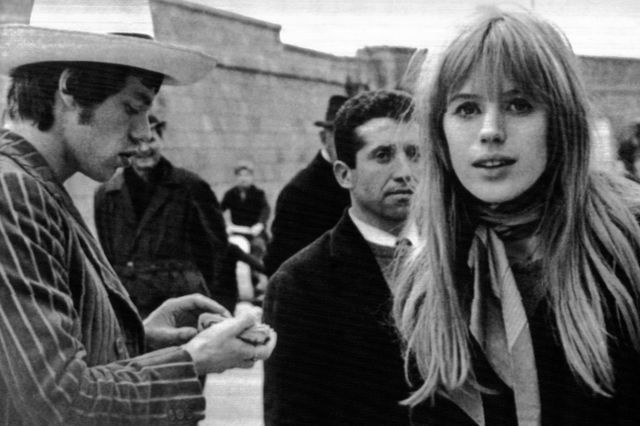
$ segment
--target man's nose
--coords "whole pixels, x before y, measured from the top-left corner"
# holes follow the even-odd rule
[[[482,122],[482,126],[480,130],[479,138],[481,143],[501,143],[505,141],[504,120],[503,115],[497,103],[492,103],[487,106]]]
[[[152,137],[151,133],[151,129],[148,120],[148,114],[138,114],[138,115],[131,125],[130,133],[130,137],[135,144],[139,145],[143,142],[149,143]]]
[[[414,172],[413,168],[415,163],[404,153],[402,153],[396,157],[396,167],[394,175],[394,179],[409,182],[413,179]]]

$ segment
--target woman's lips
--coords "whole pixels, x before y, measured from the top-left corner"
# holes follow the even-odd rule
[[[516,163],[516,159],[511,157],[501,156],[487,156],[476,160],[472,162],[472,166],[478,168],[493,169],[512,165]]]

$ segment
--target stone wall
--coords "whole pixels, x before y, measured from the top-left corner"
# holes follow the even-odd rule
[[[233,166],[240,160],[252,160],[256,165],[256,180],[266,191],[272,206],[281,186],[313,157],[319,147],[318,128],[313,126],[313,122],[324,117],[327,101],[330,95],[344,93],[346,80],[365,83],[374,88],[378,85],[369,83],[373,76],[368,60],[352,57],[340,57],[280,43],[280,26],[178,0],[151,0],[156,39],[199,49],[215,57],[219,61],[217,69],[203,80],[191,86],[183,87],[164,86],[156,100],[155,110],[168,121],[164,151],[167,157],[177,165],[191,169],[207,180],[220,198],[225,190],[233,184]],[[91,223],[94,182],[82,176],[74,176],[66,185],[85,217]],[[5,21],[26,21],[27,9],[24,1],[11,0],[2,7]],[[1,82],[6,87],[6,79]]]
[[[280,40],[280,26],[178,0],[150,0],[157,39],[197,48],[217,58],[219,62],[217,69],[202,81],[187,87],[163,87],[156,103],[156,111],[168,121],[164,150],[168,158],[176,164],[193,170],[209,182],[220,198],[225,190],[233,184],[233,166],[240,160],[252,160],[256,165],[256,180],[266,191],[272,206],[283,184],[310,160],[320,146],[314,121],[323,118],[328,97],[345,92],[345,82],[377,88],[407,87],[408,82],[403,80],[404,71],[413,53],[411,48],[381,46],[363,48],[353,57],[341,57],[284,44]],[[602,122],[610,124],[612,132],[629,119],[640,117],[640,60],[586,57],[580,59],[587,84]],[[84,216],[91,222],[92,198],[95,182],[77,175],[66,184]],[[0,5],[0,22],[17,21],[26,22],[30,7],[28,0],[1,0]],[[6,79],[1,79],[0,89],[6,88]]]
[[[640,60],[636,59],[596,57],[581,57],[581,68],[597,114],[610,120],[612,129],[618,129],[626,124],[631,120],[640,120]]]

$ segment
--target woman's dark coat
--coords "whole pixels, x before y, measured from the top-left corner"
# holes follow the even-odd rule
[[[611,398],[596,394],[574,376],[570,369],[560,344],[556,325],[548,303],[543,299],[529,320],[538,376],[541,405],[541,426],[629,426],[640,425],[640,352],[633,348],[627,333],[623,330],[615,313],[613,301],[609,299],[607,303],[613,315],[608,318],[607,329],[610,334],[609,344],[610,354],[615,370],[615,393]],[[513,393],[497,376],[489,366],[478,345],[472,342],[474,355],[473,360],[474,370],[481,384],[498,391],[498,395],[483,395],[486,426],[517,426]],[[477,425],[460,409],[444,397],[436,397],[436,404],[432,407],[430,402],[425,402],[412,410],[412,425],[417,426],[472,426]],[[640,302],[636,293],[636,306],[640,307]]]

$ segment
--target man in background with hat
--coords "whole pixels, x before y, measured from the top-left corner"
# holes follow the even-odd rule
[[[142,322],[124,287],[61,184],[77,171],[99,181],[105,181],[134,154],[137,146],[151,137],[147,114],[162,83],[187,84],[204,77],[214,66],[213,59],[193,51],[152,41],[151,13],[146,1],[130,0],[80,2],[51,0],[33,5],[31,25],[0,24],[0,72],[9,74],[7,129],[0,130],[0,425],[194,425],[204,417],[205,402],[199,377],[234,367],[251,367],[256,360],[268,357],[276,341],[272,331],[267,344],[251,344],[237,338],[257,321],[251,315],[228,319],[200,331],[196,328],[199,314],[230,316],[220,305],[200,294],[168,300]]]
[[[333,95],[329,101],[324,121],[315,121],[315,125],[321,127],[320,136],[322,147],[309,165],[294,176],[290,182],[285,185],[277,199],[274,218],[271,229],[272,239],[268,247],[264,262],[267,275],[272,276],[282,263],[335,225],[345,209],[350,203],[349,192],[338,185],[333,172],[333,163],[336,159],[334,140],[333,121],[337,112],[347,99],[344,95]]]
[[[149,115],[152,135],[150,139],[141,141],[131,159],[131,165],[117,171],[113,177],[96,191],[94,206],[96,228],[102,247],[143,318],[169,298],[195,293],[213,296],[219,287],[221,268],[227,245],[227,237],[224,220],[216,197],[208,184],[194,173],[174,165],[162,155],[163,133],[167,122],[159,120],[155,115]]]

